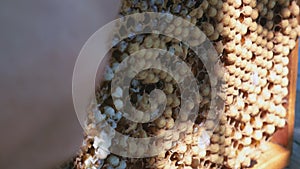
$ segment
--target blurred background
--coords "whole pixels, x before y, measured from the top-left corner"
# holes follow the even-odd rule
[[[46,1],[34,0],[0,0],[0,105],[1,109],[0,118],[0,168],[11,169],[49,169],[70,158],[77,152],[82,141],[83,131],[76,117],[73,106],[72,99],[72,75],[75,62],[81,48],[89,37],[102,26],[117,17],[117,13],[119,8],[120,0],[90,0],[86,1],[78,0],[50,0]]]

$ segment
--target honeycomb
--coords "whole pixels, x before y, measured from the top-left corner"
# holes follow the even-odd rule
[[[225,0],[180,0],[123,0],[119,15],[124,16],[136,13],[147,12],[156,12],[169,13],[183,18],[199,27],[213,44],[218,54],[218,59],[211,62],[220,64],[226,69],[222,75],[226,92],[216,97],[225,101],[225,108],[221,110],[222,114],[217,127],[213,126],[213,118],[207,113],[210,107],[213,86],[221,82],[216,81],[213,85],[205,66],[188,45],[167,36],[151,34],[137,35],[115,43],[111,53],[109,64],[105,69],[104,79],[96,90],[97,102],[89,113],[87,123],[87,132],[80,152],[74,161],[75,168],[114,168],[118,169],[133,168],[155,168],[160,169],[183,168],[246,168],[252,167],[266,148],[266,143],[277,130],[285,126],[287,112],[286,107],[289,81],[288,76],[289,53],[295,47],[297,38],[300,32],[297,17],[299,13],[299,7],[294,0]],[[125,93],[119,88],[111,89],[112,79],[117,66],[127,57],[139,50],[157,48],[168,51],[178,56],[189,66],[199,85],[199,96],[195,99],[199,105],[198,113],[194,124],[184,123],[177,128],[179,132],[169,136],[168,140],[164,140],[167,151],[152,157],[140,158],[134,158],[124,157],[109,153],[108,149],[111,145],[111,138],[101,128],[104,120],[114,129],[119,132],[135,138],[144,138],[158,134],[174,127],[176,120],[187,121],[189,117],[179,113],[181,106],[180,94],[181,90],[174,78],[166,72],[158,69],[150,69],[139,73],[130,83],[129,100],[134,106],[143,111],[149,109],[149,93],[154,89],[161,89],[166,95],[166,107],[161,116],[152,122],[142,124],[130,121],[122,117],[122,112],[117,111],[125,105],[121,100],[112,101],[112,97],[119,98]],[[182,21],[174,19],[165,30],[179,36],[187,36],[191,34],[197,39],[205,38],[198,32],[190,32],[177,26],[183,24]],[[160,53],[145,51],[137,58],[129,61],[140,67],[145,67],[151,59],[159,57]],[[119,33],[128,33],[132,29],[139,29],[140,25],[128,18]],[[130,142],[128,146],[129,153],[141,155],[152,150],[140,148]],[[150,115],[146,114],[134,114],[137,119],[151,119]],[[208,129],[210,136],[203,142],[199,142],[199,137],[203,137]],[[175,68],[182,77],[188,70]],[[190,110],[194,109],[195,105],[191,102],[185,109]],[[119,140],[120,150],[124,144],[125,140]],[[140,19],[146,22],[147,17]],[[205,121],[206,127],[201,126]]]

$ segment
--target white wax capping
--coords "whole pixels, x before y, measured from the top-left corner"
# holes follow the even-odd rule
[[[100,159],[104,159],[111,153],[107,150],[109,149],[99,148],[95,151],[96,156]]]
[[[198,139],[198,145],[200,148],[205,149],[210,143],[210,137],[206,131],[203,131],[201,135]]]
[[[96,123],[98,123],[104,120],[105,120],[106,116],[105,114],[101,114],[101,111],[99,109],[95,108],[96,109],[93,109],[94,116]]]
[[[114,166],[118,166],[119,162],[119,158],[113,155],[112,155],[110,156],[109,156],[107,160],[110,164]]]
[[[118,86],[112,94],[113,97],[120,98],[123,96],[123,90],[119,87]]]
[[[119,165],[119,166],[115,168],[117,169],[125,169],[127,165],[125,161],[123,160],[122,160]]]
[[[118,99],[114,101],[115,106],[117,110],[118,110],[122,109],[124,105],[123,106],[123,102],[119,99]]]
[[[252,75],[252,81],[253,85],[257,85],[255,86],[259,85],[259,77],[257,72],[253,72]]]
[[[118,122],[122,117],[122,113],[121,112],[117,112],[114,117],[114,120]]]
[[[117,127],[117,123],[112,119],[108,119],[107,121],[112,128],[115,129]]]
[[[96,149],[101,146],[101,144],[105,142],[103,139],[97,136],[95,136],[94,139],[93,147]]]
[[[117,63],[113,63],[112,68],[113,72],[116,72],[117,68],[118,70],[119,64],[120,63],[115,62]]]
[[[108,66],[105,67],[105,72],[104,76],[105,80],[109,81],[113,79],[114,75],[113,70]]]
[[[106,158],[108,154],[110,154],[109,150],[108,149],[111,145],[111,139],[107,134],[107,133],[103,131],[101,132],[99,137],[97,136],[94,137],[94,142],[93,146],[96,150],[95,152],[98,158],[103,159],[105,159]]]
[[[105,114],[109,116],[110,117],[114,117],[115,115],[115,111],[112,107],[108,106],[105,106],[104,109]]]
[[[152,116],[150,118],[152,119],[158,116],[159,112],[159,109],[157,109],[153,111],[150,116]]]

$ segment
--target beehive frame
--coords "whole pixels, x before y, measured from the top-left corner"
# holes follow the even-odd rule
[[[289,71],[288,78],[289,79],[287,103],[285,108],[287,111],[287,119],[288,123],[284,128],[277,131],[272,140],[272,143],[267,143],[267,148],[265,152],[262,157],[257,160],[257,164],[253,168],[283,168],[288,162],[288,158],[291,153],[292,141],[293,126],[295,101],[296,90],[297,66],[297,50],[298,46],[296,46],[290,54],[289,57],[290,61],[288,67]],[[158,122],[157,126],[163,126],[158,128],[163,128],[166,122]],[[215,11],[211,11],[207,11],[210,13],[207,15],[214,15]],[[213,33],[210,38],[214,39]],[[272,157],[274,154],[278,154],[276,156]],[[113,155],[112,158],[116,158]],[[252,102],[253,104],[253,99]],[[285,125],[280,125],[283,126]]]
[[[297,44],[290,54],[292,62],[289,63],[289,67],[290,71],[289,76],[290,83],[289,85],[288,106],[286,107],[288,110],[287,118],[289,123],[284,128],[280,130],[275,133],[272,139],[268,144],[268,150],[264,153],[262,155],[260,159],[257,164],[252,167],[254,169],[270,169],[268,168],[277,169],[281,169],[288,166],[292,152],[293,137],[294,125],[295,112],[296,90],[297,86],[296,84],[297,80],[298,60],[298,41]],[[67,163],[67,165],[71,165],[70,169],[73,164]]]

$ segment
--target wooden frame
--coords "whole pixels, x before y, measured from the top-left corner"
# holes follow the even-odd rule
[[[264,152],[258,163],[252,168],[257,169],[270,169],[268,168],[277,169],[281,169],[285,167],[289,164],[290,155],[292,154],[293,136],[294,129],[295,109],[296,93],[297,83],[296,85],[297,80],[298,64],[298,40],[297,44],[290,54],[290,61],[288,66],[289,68],[289,73],[288,77],[289,79],[289,83],[288,90],[289,88],[288,102],[286,106],[287,112],[287,125],[282,129],[277,131],[274,135],[270,143],[268,143],[268,151]]]

